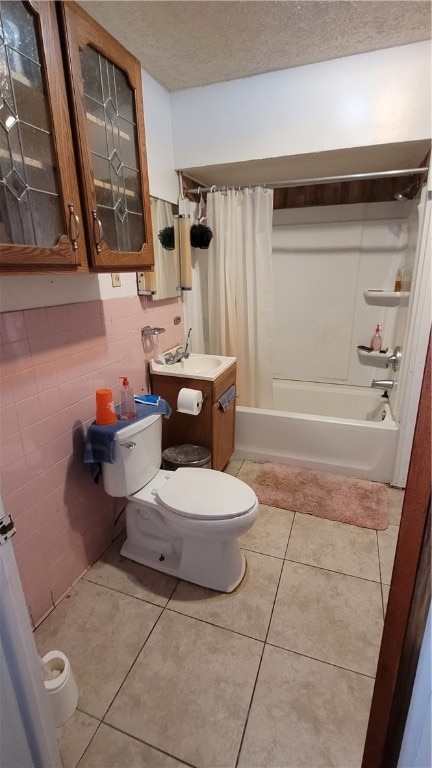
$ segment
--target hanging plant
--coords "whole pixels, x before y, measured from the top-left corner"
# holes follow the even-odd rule
[[[174,231],[174,227],[170,226],[160,230],[158,234],[158,238],[163,248],[167,250],[174,250],[175,246]]]
[[[190,233],[191,245],[193,248],[208,249],[210,243],[213,236],[212,230],[207,226],[203,224],[196,224],[192,225]]]

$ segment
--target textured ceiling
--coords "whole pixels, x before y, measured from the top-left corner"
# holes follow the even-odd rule
[[[170,91],[224,81],[427,39],[431,36],[431,3],[426,0],[155,0],[81,0],[80,5],[137,57],[145,70]]]

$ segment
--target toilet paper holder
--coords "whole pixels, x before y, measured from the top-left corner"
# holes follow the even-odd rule
[[[177,397],[177,413],[182,413],[186,415],[199,416],[202,411],[203,406],[208,396],[200,390],[193,390],[186,387],[179,390]],[[196,398],[200,395],[200,399]],[[185,394],[187,399],[185,400]]]

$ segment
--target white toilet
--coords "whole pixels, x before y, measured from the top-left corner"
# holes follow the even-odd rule
[[[259,506],[258,499],[250,487],[235,477],[210,469],[180,468],[175,471],[160,470],[162,454],[162,418],[159,413],[131,424],[115,433],[114,464],[102,463],[103,484],[107,493],[115,497],[127,497],[126,518],[127,538],[120,553],[130,559],[185,580],[222,592],[232,592],[244,577],[246,563],[237,538],[250,529],[257,517]]]

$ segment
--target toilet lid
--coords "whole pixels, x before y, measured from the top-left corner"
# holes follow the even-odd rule
[[[247,513],[255,504],[257,500],[254,491],[242,481],[230,475],[215,470],[199,468],[178,468],[173,475],[157,492],[158,499],[163,506],[180,515],[191,518],[200,519],[227,519]]]

